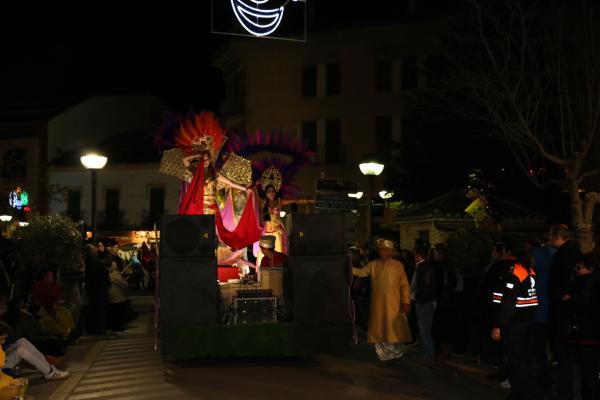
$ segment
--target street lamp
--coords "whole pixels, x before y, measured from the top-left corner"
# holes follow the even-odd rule
[[[88,153],[80,158],[82,164],[86,169],[91,170],[92,188],[92,233],[93,243],[96,244],[97,242],[97,235],[96,206],[96,201],[97,171],[103,168],[106,164],[108,159],[104,156],[93,153]]]
[[[392,191],[383,190],[379,192],[379,196],[384,200],[384,205],[386,209],[387,207],[387,201],[394,196],[394,192]]]
[[[367,211],[367,225],[366,230],[369,247],[372,245],[372,207],[374,187],[374,177],[380,175],[384,169],[384,165],[378,160],[377,155],[371,154],[366,156],[365,156],[359,165],[359,168],[362,174],[368,177],[369,181],[369,195]]]

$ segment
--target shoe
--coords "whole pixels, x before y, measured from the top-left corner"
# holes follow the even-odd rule
[[[59,380],[68,378],[70,375],[70,373],[66,371],[62,371],[58,369],[53,365],[52,364],[50,372],[49,372],[43,376],[47,380]]]
[[[500,383],[500,386],[505,389],[510,389],[512,387],[509,380],[507,379],[506,379]]]

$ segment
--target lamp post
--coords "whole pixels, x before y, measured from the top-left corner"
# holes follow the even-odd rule
[[[368,177],[369,181],[369,194],[367,212],[367,222],[366,231],[368,244],[370,248],[372,244],[372,209],[374,186],[374,177],[379,175],[383,172],[384,166],[373,153],[371,154],[364,157],[364,158],[359,165],[359,168],[362,174]]]
[[[97,171],[103,168],[106,164],[108,159],[104,156],[93,153],[88,153],[80,158],[82,164],[86,169],[91,170],[92,188],[92,216],[92,233],[93,243],[96,244],[97,242],[97,233],[96,206],[97,194],[96,196],[97,178]]]

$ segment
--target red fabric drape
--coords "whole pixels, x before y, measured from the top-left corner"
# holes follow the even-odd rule
[[[261,229],[258,222],[257,215],[254,205],[254,194],[249,192],[246,204],[244,210],[236,228],[232,232],[226,229],[219,211],[216,205],[211,206],[215,211],[215,218],[218,235],[222,242],[234,250],[241,249],[259,240],[261,233]]]
[[[224,225],[218,208],[216,204],[211,205],[211,209],[215,210],[215,217],[217,232],[221,241],[234,250],[241,249],[259,240],[261,232],[258,221],[256,208],[254,204],[254,194],[250,191],[244,210],[236,228],[232,231],[227,230]],[[180,215],[204,215],[204,168],[197,168],[192,181],[180,204],[179,211]]]
[[[179,215],[204,215],[204,169],[200,165],[196,170],[193,179],[180,204],[179,209]]]

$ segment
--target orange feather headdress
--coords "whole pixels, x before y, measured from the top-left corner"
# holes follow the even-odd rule
[[[225,131],[213,113],[204,111],[188,117],[182,121],[176,134],[175,142],[175,146],[181,149],[186,155],[197,154],[204,151],[210,153],[211,162],[213,166],[227,138],[225,134]]]

